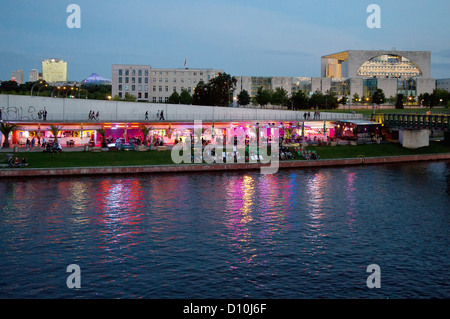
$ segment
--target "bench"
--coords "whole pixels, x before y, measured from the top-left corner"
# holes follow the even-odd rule
[[[9,166],[9,164],[0,164],[0,168],[17,168],[27,167],[28,165],[28,163],[22,164],[21,163],[16,165],[14,164],[12,164],[12,167]]]
[[[167,146],[158,146],[157,149],[157,151],[167,151]]]

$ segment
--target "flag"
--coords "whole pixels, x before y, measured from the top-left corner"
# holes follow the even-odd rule
[[[184,66],[186,66],[187,60],[187,58],[185,58]]]

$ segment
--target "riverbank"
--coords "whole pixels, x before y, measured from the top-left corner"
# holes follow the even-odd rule
[[[104,167],[77,167],[55,168],[30,168],[0,169],[0,177],[64,176],[91,175],[137,174],[160,173],[199,172],[256,170],[269,165],[258,163],[230,163],[226,164],[183,164],[161,165],[110,166]],[[311,160],[305,161],[299,160],[279,161],[279,169],[333,167],[371,165],[377,164],[398,163],[427,161],[450,160],[450,153],[444,154],[426,154],[377,157],[366,157],[362,155],[357,158],[327,159],[323,160]]]

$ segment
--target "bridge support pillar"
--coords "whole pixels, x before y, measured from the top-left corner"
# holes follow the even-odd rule
[[[411,149],[415,149],[429,146],[430,131],[426,129],[418,130],[404,129],[400,129],[399,132],[399,141],[402,145],[403,147]]]

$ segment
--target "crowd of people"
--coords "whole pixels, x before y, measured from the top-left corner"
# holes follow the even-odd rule
[[[10,157],[8,163],[9,167],[12,168],[16,167],[16,168],[20,167],[24,167],[28,166],[28,164],[25,158],[22,158],[19,162],[19,158],[17,156],[14,160],[13,162],[12,157]]]
[[[319,120],[320,118],[320,111],[315,111],[313,114],[313,120]],[[303,114],[304,119],[307,120],[311,119],[311,113],[308,111]]]

